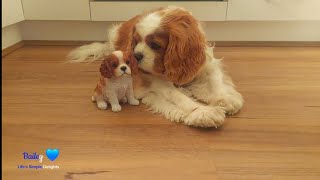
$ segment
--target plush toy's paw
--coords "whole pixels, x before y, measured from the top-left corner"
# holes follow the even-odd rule
[[[111,105],[112,107],[112,111],[114,112],[118,112],[122,110],[122,107],[118,104],[114,104],[116,105]]]
[[[119,101],[124,104],[126,104],[128,101],[126,97],[123,98]]]
[[[139,100],[135,99],[130,99],[129,102],[130,105],[139,105],[140,104]]]
[[[102,101],[101,102],[97,102],[97,107],[102,110],[106,110],[108,106],[106,102]]]

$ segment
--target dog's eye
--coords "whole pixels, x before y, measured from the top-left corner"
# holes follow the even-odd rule
[[[151,44],[150,42],[150,47],[155,50],[157,50],[161,48],[162,47],[158,44],[153,42]]]
[[[132,41],[132,47],[135,48],[139,42],[137,39],[137,38],[134,37]]]
[[[130,61],[128,60],[127,59],[126,64],[130,64]]]
[[[137,40],[134,39],[132,45],[133,43],[133,47],[134,47],[138,44]]]
[[[116,63],[112,63],[112,65],[113,67],[117,67],[117,64]]]

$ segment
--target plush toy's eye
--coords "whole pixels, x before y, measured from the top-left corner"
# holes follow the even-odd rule
[[[154,42],[151,42],[150,44],[150,48],[155,49],[153,50],[157,50],[161,48],[162,47],[158,44]]]
[[[126,64],[130,64],[130,61],[128,60],[127,59]]]
[[[112,65],[113,67],[117,67],[117,64],[116,63],[112,63]]]

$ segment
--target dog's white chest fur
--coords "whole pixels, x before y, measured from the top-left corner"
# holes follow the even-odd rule
[[[106,97],[110,97],[111,93],[116,93],[116,94],[119,100],[125,97],[126,93],[127,90],[129,86],[132,81],[132,77],[130,76],[123,76],[123,77],[115,79],[105,79],[106,83],[105,90],[105,95]]]

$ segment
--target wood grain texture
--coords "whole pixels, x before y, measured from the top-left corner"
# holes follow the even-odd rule
[[[236,48],[232,47],[216,48],[216,57],[224,58],[226,68],[246,100],[244,109],[235,116],[227,118],[223,127],[219,129],[200,129],[172,123],[157,115],[149,113],[143,105],[138,107],[124,106],[122,113],[113,113],[109,110],[105,111],[98,110],[90,99],[92,91],[97,82],[99,62],[74,64],[65,63],[65,56],[74,46],[26,46],[5,57],[2,62],[3,68],[2,135],[3,179],[8,180],[33,179],[64,180],[110,179],[114,180],[131,179],[173,179],[270,180],[301,180],[320,180],[320,48],[313,47],[287,48]],[[37,152],[44,155],[47,148],[60,148],[60,154],[57,160],[51,163],[46,157],[41,165],[60,165],[58,170],[17,169],[18,164],[40,165],[37,161],[23,159],[22,152]]]

